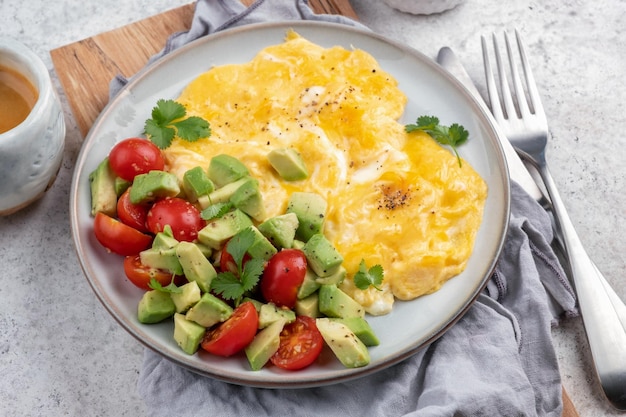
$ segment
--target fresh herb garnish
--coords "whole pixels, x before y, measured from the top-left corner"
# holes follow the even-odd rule
[[[151,289],[162,292],[173,293],[181,293],[182,289],[176,286],[174,282],[174,278],[173,276],[171,283],[166,286],[162,286],[162,284],[154,278],[151,278],[151,279],[148,285]]]
[[[199,139],[209,137],[211,133],[209,122],[197,116],[185,117],[187,112],[183,105],[173,100],[168,100],[160,99],[152,111],[152,118],[147,120],[145,124],[144,131],[150,140],[161,149],[165,149],[170,146],[175,135],[186,141],[193,142]]]
[[[224,202],[222,203],[217,203],[210,205],[201,211],[200,215],[202,219],[206,220],[210,220],[223,217],[227,213],[231,210],[234,206],[232,202]]]
[[[364,290],[371,286],[375,288],[380,291],[381,290],[380,286],[381,286],[383,280],[384,272],[382,266],[377,264],[368,269],[363,258],[360,263],[358,272],[355,275],[353,279],[354,283],[359,289]]]
[[[230,272],[221,272],[211,281],[211,289],[216,293],[228,300],[234,300],[237,306],[245,293],[252,290],[257,285],[264,268],[264,260],[254,258],[247,260],[244,264],[243,260],[245,255],[254,242],[255,238],[254,233],[251,228],[247,228],[235,235],[227,244],[225,250],[232,256],[237,268],[237,274]]]
[[[423,131],[427,133],[440,144],[450,146],[456,156],[460,167],[461,165],[461,159],[457,151],[457,147],[466,142],[469,135],[468,131],[462,126],[456,123],[449,126],[444,126],[439,124],[439,118],[432,116],[422,116],[417,119],[417,124],[407,124],[404,129],[409,133],[418,130]]]

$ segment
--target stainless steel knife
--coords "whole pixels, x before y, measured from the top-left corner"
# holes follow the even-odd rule
[[[496,122],[492,119],[491,112],[487,107],[481,95],[475,86],[469,75],[452,50],[448,47],[444,47],[440,49],[436,61],[460,82],[475,98],[480,106],[484,106],[487,114],[496,130],[497,135],[505,155],[509,171],[510,178],[519,184],[528,193],[539,202],[542,203],[545,199],[544,195],[539,188],[527,168],[506,137],[500,130]]]

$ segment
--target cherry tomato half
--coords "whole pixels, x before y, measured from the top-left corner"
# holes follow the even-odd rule
[[[240,351],[248,345],[253,339],[256,334],[258,326],[258,314],[252,302],[247,301],[241,304],[235,309],[230,317],[224,322],[220,324],[215,328],[207,332],[201,343],[201,347],[205,350],[213,354],[221,356],[230,356]]]
[[[95,216],[94,223],[94,233],[98,241],[106,248],[115,253],[125,256],[137,254],[151,245],[153,237],[143,233],[99,211]]]
[[[166,286],[170,284],[172,280],[172,274],[168,271],[160,269],[149,267],[141,263],[140,255],[133,255],[125,257],[123,265],[125,273],[128,279],[136,286],[145,290],[150,290],[149,284],[152,278],[159,282],[162,286]]]
[[[148,212],[146,223],[149,230],[155,234],[163,231],[166,225],[170,226],[174,236],[177,240],[190,242],[195,240],[198,235],[198,231],[204,226],[205,222],[201,217],[199,211],[194,205],[183,199],[175,197],[161,200],[154,203]]]
[[[306,274],[307,264],[306,258],[303,252],[297,249],[284,249],[272,256],[265,267],[260,283],[261,292],[266,301],[271,302],[279,306],[290,308],[294,308],[297,298],[298,289],[302,283]]]
[[[290,370],[297,370],[308,366],[315,361],[320,354],[324,343],[323,338],[316,326],[315,319],[305,316],[298,316],[295,321],[286,325],[283,329],[280,335],[280,344],[278,350],[270,359],[273,364],[283,369]]]
[[[238,271],[237,266],[233,257],[227,249],[227,242],[219,253],[219,267],[221,272],[230,272],[237,276],[239,272]],[[244,265],[252,257],[247,253],[243,256],[242,264]]]
[[[111,168],[115,174],[127,181],[132,181],[136,175],[146,173],[152,170],[163,170],[164,166],[164,159],[160,149],[147,139],[139,138],[128,138],[116,144],[111,150],[109,154],[109,161]]]
[[[130,187],[122,194],[118,200],[117,207],[117,214],[120,221],[142,232],[149,232],[149,229],[147,228],[146,221],[150,205],[144,204],[133,204],[130,200]]]

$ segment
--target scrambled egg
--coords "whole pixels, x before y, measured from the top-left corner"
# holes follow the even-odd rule
[[[462,272],[472,251],[487,193],[486,184],[465,160],[460,167],[454,155],[423,132],[407,134],[399,121],[407,100],[392,76],[381,69],[375,59],[366,52],[336,47],[325,49],[292,32],[288,32],[285,43],[265,48],[249,63],[214,67],[190,83],[177,100],[187,108],[188,114],[201,116],[211,123],[211,138],[193,143],[177,140],[165,152],[169,169],[181,178],[185,171],[199,165],[206,168],[212,155],[226,153],[240,158],[260,182],[268,217],[284,213],[290,193],[297,191],[317,192],[327,199],[328,205],[325,233],[343,256],[348,275],[341,287],[367,308],[370,314],[380,315],[390,312],[395,299],[408,300],[436,291],[445,281]],[[309,171],[309,179],[295,182],[284,182],[272,169],[266,156],[271,149],[290,147],[301,153]],[[379,263],[384,269],[382,292],[372,288],[364,291],[356,288],[351,278],[357,271],[362,258],[369,267]]]

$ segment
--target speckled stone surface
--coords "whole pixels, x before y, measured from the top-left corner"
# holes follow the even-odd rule
[[[144,348],[113,320],[96,298],[81,271],[72,244],[68,210],[71,175],[82,140],[48,55],[50,50],[189,2],[185,0],[136,0],[132,2],[59,0],[53,3],[41,0],[0,0],[0,34],[20,40],[42,57],[50,70],[64,105],[67,128],[65,158],[57,180],[42,200],[20,212],[0,221],[0,415],[33,416],[143,416],[143,406],[135,387]],[[550,167],[582,240],[590,254],[622,299],[626,299],[625,219],[626,215],[625,159],[626,85],[622,79],[626,71],[626,3],[622,0],[541,2],[530,0],[503,2],[496,0],[468,0],[452,10],[437,15],[417,16],[396,11],[379,0],[352,0],[361,21],[379,33],[412,46],[434,58],[441,46],[448,45],[459,55],[482,92],[484,86],[479,35],[517,27],[523,34],[550,123],[552,138],[548,151]],[[553,331],[564,384],[581,416],[622,416],[604,401],[591,364],[591,357],[580,319],[571,319]]]

